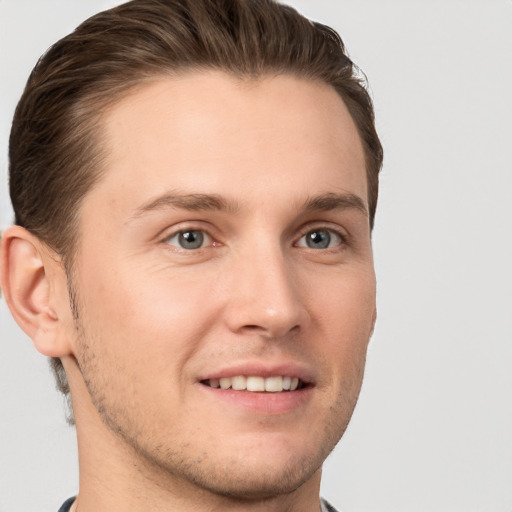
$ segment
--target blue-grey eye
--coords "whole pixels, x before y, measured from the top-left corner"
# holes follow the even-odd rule
[[[340,235],[331,230],[325,229],[315,229],[302,236],[297,245],[300,247],[306,247],[314,249],[326,249],[338,246],[342,243],[342,239]]]
[[[172,236],[168,239],[168,243],[183,249],[192,250],[202,248],[208,236],[203,231],[197,230],[184,230],[186,231],[181,231]]]

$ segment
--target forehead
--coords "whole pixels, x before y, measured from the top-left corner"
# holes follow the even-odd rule
[[[105,173],[97,188],[101,191],[110,187],[116,198],[111,197],[109,202],[122,203],[121,199],[136,196],[141,199],[173,189],[194,192],[239,195],[246,191],[255,196],[281,189],[283,193],[294,193],[294,181],[303,188],[296,193],[306,195],[309,187],[324,188],[323,192],[338,191],[354,193],[366,199],[366,175],[363,149],[354,123],[343,101],[331,86],[287,75],[267,76],[256,79],[241,79],[216,71],[188,73],[180,77],[155,79],[121,100],[103,117],[103,131],[107,157]],[[269,190],[269,180],[274,183]],[[243,188],[250,182],[250,189]]]

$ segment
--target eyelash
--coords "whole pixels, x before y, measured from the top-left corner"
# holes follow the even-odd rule
[[[189,252],[190,251],[195,251],[206,248],[204,247],[219,245],[213,238],[205,229],[197,228],[185,228],[177,231],[164,238],[163,242],[177,248],[177,249]],[[191,233],[199,234],[201,239],[201,245],[197,247],[186,248],[177,244],[176,245],[171,243],[172,239],[178,238],[187,234],[193,234]],[[203,245],[205,238],[208,242],[209,241],[207,246]]]
[[[324,226],[318,226],[313,228],[309,227],[303,231],[297,242],[294,245],[298,247],[305,247],[309,249],[315,250],[322,250],[334,252],[347,245],[348,245],[348,236],[338,230]],[[314,233],[323,232],[329,234],[329,245],[333,238],[337,239],[335,246],[329,247],[314,248],[307,245],[307,242],[303,245],[299,243],[306,237]]]
[[[348,244],[348,236],[340,231],[324,226],[319,226],[313,228],[309,227],[303,230],[298,240],[294,244],[295,247],[302,247],[314,250],[336,251]],[[179,250],[187,252],[199,251],[208,247],[212,247],[221,245],[205,229],[196,227],[191,227],[175,231],[163,239],[163,242],[174,247]],[[301,243],[302,239],[316,232],[322,232],[327,233],[329,246],[334,237],[335,242],[335,246],[331,247],[312,247],[307,244],[307,240],[304,244]],[[200,245],[197,247],[191,247],[187,248],[176,244],[171,243],[172,240],[191,233],[200,234]],[[203,245],[206,239],[207,245]]]

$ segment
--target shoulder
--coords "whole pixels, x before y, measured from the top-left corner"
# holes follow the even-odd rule
[[[65,501],[61,507],[58,512],[69,512],[71,506],[75,500],[75,497],[72,497]]]
[[[325,500],[323,499],[321,499],[321,507],[322,507],[321,511],[324,512],[338,512],[332,505]]]

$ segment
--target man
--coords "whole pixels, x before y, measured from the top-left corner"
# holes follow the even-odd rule
[[[91,18],[44,54],[30,78],[15,115],[10,140],[10,188],[16,219],[2,239],[2,289],[13,315],[41,353],[51,358],[60,389],[71,398],[79,445],[80,489],[77,498],[66,501],[62,511],[160,510],[315,511],[333,509],[318,498],[322,463],[341,437],[355,406],[363,375],[366,350],[375,320],[375,280],[370,236],[374,218],[382,150],[374,126],[372,104],[337,34],[270,0],[136,0]]]

